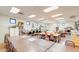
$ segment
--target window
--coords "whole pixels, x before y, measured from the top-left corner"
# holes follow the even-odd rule
[[[30,25],[30,21],[26,21],[26,25]]]

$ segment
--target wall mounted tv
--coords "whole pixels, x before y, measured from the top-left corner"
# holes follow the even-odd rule
[[[10,18],[10,22],[9,20],[10,24],[16,24],[16,19],[14,18]]]

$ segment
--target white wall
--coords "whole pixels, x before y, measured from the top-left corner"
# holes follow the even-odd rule
[[[74,22],[68,21],[63,22],[65,25],[63,27],[62,25],[62,21],[55,21],[53,22],[52,22],[50,27],[50,31],[56,31],[56,27],[59,27],[60,30],[64,30],[64,28],[69,27],[74,27]]]
[[[4,16],[0,16],[0,43],[4,42],[4,38],[5,34],[9,32],[8,27],[12,24],[9,23],[9,19],[13,17]]]
[[[0,43],[4,41],[4,37],[5,33],[9,32],[8,31],[9,21],[9,17],[4,16],[0,16]]]

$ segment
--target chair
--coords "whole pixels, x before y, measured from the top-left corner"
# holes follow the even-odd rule
[[[75,43],[69,40],[66,40],[65,45],[71,47],[75,48]]]
[[[55,39],[53,35],[51,34],[49,38],[50,41],[54,41],[55,43]]]
[[[5,47],[7,50],[8,51],[9,46],[9,42],[7,37],[8,37],[7,33],[4,37],[4,41]]]
[[[45,32],[45,39],[48,40],[49,40],[49,36],[47,32]]]

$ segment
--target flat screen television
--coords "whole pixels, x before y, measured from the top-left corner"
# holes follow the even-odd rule
[[[16,24],[16,19],[12,18],[10,18],[10,24]]]

